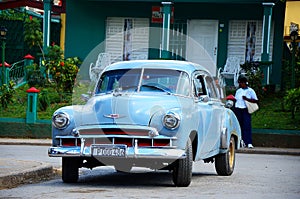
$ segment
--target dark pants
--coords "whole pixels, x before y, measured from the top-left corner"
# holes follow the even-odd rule
[[[248,112],[247,108],[242,109],[240,108],[235,108],[234,111],[237,118],[239,122],[241,128],[242,134],[242,139],[246,145],[247,146],[248,144],[252,144],[252,131],[251,120],[251,116]]]

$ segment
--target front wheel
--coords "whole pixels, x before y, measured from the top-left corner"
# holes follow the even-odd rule
[[[186,150],[186,157],[183,159],[178,159],[175,163],[175,167],[174,165],[172,176],[173,174],[173,181],[175,185],[175,186],[182,187],[187,187],[191,183],[192,173],[193,159],[193,154],[191,140],[189,139],[187,143]]]
[[[235,164],[235,141],[233,136],[231,136],[229,147],[228,151],[226,153],[217,155],[215,158],[215,168],[218,175],[224,176],[228,176],[232,174],[234,170]]]
[[[79,168],[78,164],[79,162],[78,158],[63,157],[62,160],[62,178],[63,182],[68,183],[74,183],[78,181],[79,173]]]

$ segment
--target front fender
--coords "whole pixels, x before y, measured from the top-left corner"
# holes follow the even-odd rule
[[[58,112],[60,112],[65,113],[69,115],[70,122],[69,126],[68,126],[64,129],[57,129],[52,123],[52,144],[53,146],[57,146],[59,143],[58,144],[58,140],[55,139],[57,135],[58,136],[64,136],[71,135],[72,130],[74,129],[76,124],[75,119],[75,113],[74,106],[64,106],[66,107],[62,107],[55,111],[55,113],[53,115]]]
[[[181,149],[185,149],[189,136],[189,134],[192,124],[191,120],[187,118],[187,114],[183,114],[181,108],[174,108],[166,110],[163,108],[158,108],[156,107],[155,111],[152,111],[151,118],[149,124],[150,127],[153,127],[157,129],[160,135],[162,135],[172,137],[177,137],[177,139],[173,144],[177,146],[177,148]],[[162,120],[164,116],[168,111],[174,112],[180,116],[180,124],[178,128],[173,130],[168,129],[163,125]]]
[[[235,136],[236,144],[236,148],[238,149],[240,148],[241,136],[241,129],[237,118],[234,113],[231,109],[227,109],[225,112],[225,119],[224,126],[221,132],[221,144],[220,148],[223,149],[227,149],[229,145],[231,136]]]
[[[168,111],[171,111],[178,114],[182,119],[182,114],[180,110],[180,108],[175,108],[166,110],[162,107],[156,107],[155,111],[152,107],[151,112],[151,118],[149,122],[149,126],[152,127],[156,128],[158,130],[159,134],[171,137],[176,136],[181,126],[181,123],[179,127],[179,128],[173,130],[167,129],[168,128],[164,127],[163,122],[162,123],[163,118]]]

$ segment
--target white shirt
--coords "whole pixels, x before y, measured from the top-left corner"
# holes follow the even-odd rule
[[[257,96],[255,92],[252,88],[248,87],[244,89],[243,88],[239,88],[236,92],[235,97],[236,100],[235,105],[236,108],[246,108],[245,100],[243,100],[243,96],[245,96],[250,99],[253,99],[258,100]]]

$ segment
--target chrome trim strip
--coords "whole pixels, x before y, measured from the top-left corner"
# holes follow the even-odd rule
[[[169,137],[161,135],[159,135],[155,137],[144,136],[126,135],[105,135],[101,134],[103,135],[81,135],[77,137],[71,136],[55,136],[56,139],[72,138],[73,139],[79,138],[80,139],[85,138],[90,139],[95,138],[93,139],[100,138],[130,138],[135,139],[133,138],[148,139],[164,139],[177,140],[177,137]]]
[[[114,124],[87,124],[89,125],[84,125],[76,127],[77,130],[81,130],[96,129],[114,129],[118,128],[121,129],[125,129],[142,130],[155,130],[157,129],[152,127],[146,126],[130,125],[122,124],[118,125]]]

